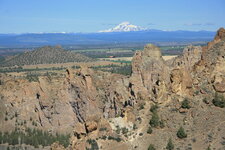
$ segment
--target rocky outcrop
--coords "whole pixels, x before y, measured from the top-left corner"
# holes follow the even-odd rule
[[[8,77],[4,77],[4,83],[1,87],[1,94],[4,101],[5,99],[5,111],[12,117],[16,113],[18,114],[17,117],[5,123],[13,125],[14,127],[16,119],[19,120],[28,122],[29,126],[32,126],[32,122],[41,128],[46,130],[50,128],[55,131],[62,132],[71,132],[75,124],[79,122],[84,123],[91,120],[99,120],[101,117],[100,108],[98,108],[97,92],[92,82],[92,78],[88,69],[82,69],[77,72],[73,72],[68,69],[66,73],[67,77],[47,77],[43,76],[39,77],[38,82],[30,82],[24,79],[19,79],[15,80]],[[0,124],[6,127],[7,128],[6,124]]]
[[[165,63],[161,55],[160,49],[152,44],[149,44],[145,46],[144,51],[140,51],[136,52],[133,58],[132,63],[132,75],[130,79],[130,81],[132,89],[134,95],[137,99],[141,99],[152,100],[156,102],[160,103],[166,100],[167,98],[167,91],[169,80],[168,73],[169,75],[169,69]]]
[[[225,62],[225,36],[224,34],[225,30],[222,28],[217,31],[217,35],[215,37],[213,41],[208,43],[208,46],[204,47],[203,48],[204,52],[200,61],[194,66],[194,70],[195,78],[198,79],[198,84],[200,88],[206,88],[211,90],[211,91],[215,90],[217,92],[224,93],[224,88],[225,75],[224,77],[225,71],[225,66],[224,68]]]
[[[215,36],[213,41],[209,42],[208,41],[207,47],[204,48],[208,49],[212,47],[212,46],[219,42],[224,40],[225,38],[225,29],[224,28],[220,28],[217,32]]]
[[[183,52],[183,55],[177,57],[173,59],[169,62],[171,70],[170,78],[171,82],[171,88],[172,92],[177,94],[181,96],[188,97],[193,95],[193,88],[194,80],[192,72],[193,72],[193,66],[201,60],[202,50],[203,49],[199,46],[189,46],[185,48]]]
[[[144,51],[140,51],[136,52],[133,58],[132,65],[132,75],[130,79],[131,88],[134,95],[136,99],[149,99],[162,104],[166,100],[172,98],[169,96],[172,93],[182,97],[193,97],[196,90],[203,91],[203,89],[213,89],[217,92],[224,92],[224,53],[225,53],[224,48],[225,30],[222,28],[218,30],[218,31],[213,41],[208,43],[208,47],[193,46],[189,46],[185,48],[182,55],[170,60],[165,62],[162,58],[161,53],[159,48],[151,44],[145,46]]]

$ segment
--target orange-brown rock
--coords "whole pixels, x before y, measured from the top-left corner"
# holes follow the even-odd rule
[[[214,40],[224,40],[225,38],[225,29],[224,28],[220,28],[217,32],[216,36],[215,36]]]
[[[133,108],[131,107],[127,107],[124,113],[123,113],[125,121],[129,122],[133,122],[134,123],[136,118],[135,113],[134,115]]]
[[[219,42],[224,40],[225,38],[225,29],[224,28],[220,28],[217,32],[215,36],[213,41],[208,42],[207,46],[204,46],[203,49],[204,53],[207,49],[209,49],[214,45]]]
[[[98,127],[96,122],[92,121],[88,121],[85,125],[88,133],[89,133],[93,131],[97,130]]]
[[[52,150],[65,150],[65,148],[57,142],[56,142],[52,144],[50,148]]]
[[[145,46],[144,51],[140,51],[136,52],[133,58],[132,63],[132,75],[130,79],[131,87],[132,85],[132,90],[136,98],[140,98],[143,99],[156,101],[160,103],[166,100],[167,98],[167,86],[169,82],[169,70],[163,59],[159,48],[151,44],[149,44]]]
[[[81,136],[85,136],[87,133],[86,132],[85,125],[79,122],[75,124],[73,134],[74,132],[74,135],[79,139],[83,137]]]
[[[176,94],[189,97],[190,96],[192,96],[193,92],[192,88],[194,83],[195,85],[197,81],[197,80],[194,79],[192,73],[193,72],[193,68],[201,59],[202,52],[202,48],[198,46],[189,46],[185,48],[183,52],[183,55],[177,57],[172,60],[170,60],[170,66],[172,70],[170,80],[171,78],[171,86],[172,92],[176,93]]]

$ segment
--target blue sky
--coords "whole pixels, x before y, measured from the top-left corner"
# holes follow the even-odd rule
[[[36,32],[95,32],[113,27],[118,24],[124,21],[128,21],[133,24],[152,29],[171,30],[207,30],[214,31],[221,27],[225,27],[225,0],[0,0],[0,33],[13,33]]]

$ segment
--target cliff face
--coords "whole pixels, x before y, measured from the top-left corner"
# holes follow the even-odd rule
[[[38,127],[46,129],[50,129],[63,132],[70,132],[76,122],[83,122],[93,117],[94,113],[89,113],[94,109],[97,116],[98,109],[95,108],[96,103],[92,93],[89,92],[92,91],[92,85],[91,81],[87,76],[83,75],[82,80],[80,76],[72,79],[69,75],[67,77],[56,77],[58,78],[39,77],[39,82],[30,82],[24,79],[18,79],[14,80],[9,77],[7,79],[1,80],[5,83],[1,86],[1,91],[2,101],[4,101],[6,106],[3,109],[7,112],[9,116],[14,118],[10,121],[8,121],[3,124],[2,128],[9,128],[9,126],[14,126],[16,119],[22,121],[26,120],[29,126],[31,126],[29,119],[38,124]],[[17,113],[17,118],[12,116]],[[68,70],[68,75],[70,73]]]
[[[161,53],[159,48],[151,44],[149,44],[145,46],[144,51],[140,51],[136,52],[133,58],[132,63],[132,74],[131,79],[132,89],[134,92],[134,94],[137,99],[141,98],[142,99],[150,100],[161,103],[167,99],[168,86],[169,78],[168,73],[169,75],[169,69],[162,57]]]
[[[143,51],[136,52],[133,58],[132,65],[132,70],[133,72],[131,78],[132,88],[135,94],[135,97],[141,96],[148,99],[161,103],[165,102],[168,98],[168,95],[175,94],[180,96],[193,98],[195,90],[201,90],[202,86],[208,86],[206,88],[210,89],[214,88],[216,92],[224,92],[222,88],[224,84],[224,30],[222,27],[217,33],[214,40],[205,47],[195,46],[189,46],[185,48],[182,55],[170,60],[166,62],[161,57],[160,49],[153,45],[146,45]]]
[[[20,123],[26,121],[25,125],[20,127],[37,128],[48,131],[64,133],[71,133],[71,149],[85,149],[95,143],[103,149],[147,149],[150,142],[160,149],[166,148],[165,141],[172,138],[176,147],[182,149],[186,148],[191,144],[194,149],[204,149],[210,145],[217,149],[225,147],[220,144],[225,132],[224,125],[225,112],[224,108],[215,107],[212,103],[216,91],[221,96],[225,96],[225,31],[222,27],[217,33],[214,40],[204,47],[196,46],[189,46],[185,48],[182,55],[168,61],[164,61],[161,55],[160,49],[152,44],[146,45],[143,51],[137,51],[134,56],[132,62],[132,73],[131,77],[127,77],[120,75],[97,71],[84,67],[78,70],[67,69],[62,75],[50,76],[40,76],[37,81],[30,82],[24,78],[18,78],[5,74],[0,74],[0,108],[1,112],[0,117],[0,127],[2,131],[12,131]],[[164,123],[164,129],[158,127],[154,129],[152,134],[146,134],[149,127],[149,121],[153,115],[149,110],[153,104],[158,104],[158,116]],[[185,141],[177,139],[176,134],[177,128],[183,125],[188,132],[188,136]],[[189,99],[191,107],[190,109],[182,108],[180,103],[185,99]],[[207,136],[209,134],[213,137],[210,141]],[[95,141],[90,143],[90,139]],[[57,148],[57,144],[52,146]]]

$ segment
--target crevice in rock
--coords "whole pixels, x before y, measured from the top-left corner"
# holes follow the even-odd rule
[[[39,113],[38,112],[38,117],[40,125],[43,126],[41,118]]]
[[[38,93],[36,93],[36,98],[39,99],[40,99],[40,96],[42,96]]]
[[[88,134],[89,133],[87,127],[86,122],[84,125],[86,133]]]
[[[73,108],[73,112],[75,113],[77,118],[79,122],[84,123],[85,121],[81,114],[80,113],[79,108],[80,110],[79,103],[77,102],[70,102],[71,107]]]

